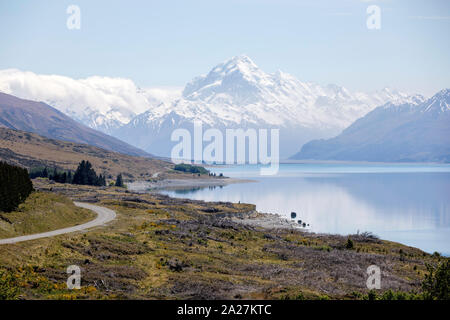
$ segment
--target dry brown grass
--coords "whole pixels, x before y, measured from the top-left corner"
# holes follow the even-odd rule
[[[300,297],[318,299],[326,297],[338,299],[351,299],[357,297],[352,292],[367,292],[365,285],[367,267],[372,264],[378,264],[382,270],[382,291],[391,289],[407,291],[418,290],[425,273],[425,263],[435,264],[440,258],[425,253],[420,250],[384,240],[369,241],[364,237],[354,237],[354,248],[350,250],[345,248],[347,237],[306,233],[294,230],[266,230],[243,225],[231,220],[229,216],[246,216],[253,212],[255,206],[246,204],[212,203],[171,198],[157,194],[131,194],[122,189],[112,188],[84,187],[53,185],[54,190],[81,201],[93,201],[115,210],[118,215],[116,220],[108,226],[82,233],[0,247],[0,264],[13,272],[30,264],[37,274],[27,273],[22,276],[30,282],[36,277],[44,278],[42,286],[55,284],[58,289],[43,292],[25,285],[20,290],[24,298],[63,298],[69,293],[61,287],[66,278],[65,268],[71,264],[80,265],[84,276],[82,282],[83,290],[78,293],[70,292],[70,298],[80,298],[211,299],[225,299],[256,298],[261,299],[296,298]]]
[[[29,196],[25,202],[20,205],[17,210],[9,213],[0,212],[0,238],[6,238],[44,232],[72,226],[86,222],[95,218],[96,214],[86,209],[76,207],[70,199],[53,193],[41,192],[34,192]]]
[[[87,160],[91,162],[97,173],[106,173],[106,175],[115,178],[117,174],[122,173],[125,179],[141,180],[150,179],[154,173],[159,172],[163,173],[171,170],[173,166],[171,163],[162,160],[131,156],[113,152],[87,145],[50,139],[31,133],[3,128],[0,128],[0,160],[6,161],[13,164],[28,168],[40,166],[57,167],[63,169],[75,170],[78,164],[82,160]]]

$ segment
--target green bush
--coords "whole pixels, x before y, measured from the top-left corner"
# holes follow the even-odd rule
[[[12,273],[8,272],[5,270],[0,270],[0,300],[9,300],[16,299],[19,293],[19,288],[18,290],[19,285],[17,280]]]
[[[449,288],[450,286],[450,260],[446,259],[446,260],[442,262],[436,267],[434,267],[428,264],[427,265],[428,274],[426,275],[422,285],[423,290],[425,299],[440,300],[450,300]]]
[[[198,174],[207,174],[210,172],[203,167],[187,164],[177,164],[176,166],[175,164],[174,170],[184,172]]]
[[[390,290],[384,292],[379,298],[381,300],[419,300],[423,299],[423,295],[414,292],[410,292],[394,291],[390,289]]]
[[[352,240],[350,239],[352,238],[348,238],[345,246],[347,250],[348,249],[352,249],[354,248],[354,244]]]

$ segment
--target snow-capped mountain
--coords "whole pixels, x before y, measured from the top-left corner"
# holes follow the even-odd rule
[[[450,89],[444,89],[425,101],[415,101],[408,103],[396,103],[390,102],[375,109],[356,121],[336,137],[326,140],[314,140],[304,145],[299,153],[292,158],[297,159],[332,160],[373,161],[425,161],[450,162]]]
[[[162,103],[137,116],[126,125],[114,131],[113,135],[146,150],[162,155],[169,155],[171,150],[170,135],[175,128],[182,127],[190,130],[194,120],[201,120],[206,127],[225,128],[280,128],[280,153],[283,158],[292,155],[304,143],[312,139],[330,137],[337,134],[348,125],[374,108],[389,101],[400,103],[424,99],[420,95],[413,96],[386,88],[380,91],[370,94],[358,92],[353,93],[342,87],[335,85],[322,86],[313,83],[303,82],[288,74],[278,71],[272,74],[263,71],[248,57],[244,55],[234,57],[214,67],[209,73],[195,78],[185,86],[181,97],[170,103]]]
[[[343,87],[335,85],[321,86],[315,83],[303,82],[284,72],[267,73],[262,70],[246,55],[237,56],[217,65],[206,74],[195,78],[187,84],[182,92],[179,88],[159,88],[141,89],[130,79],[101,77],[96,76],[78,80],[67,77],[54,75],[40,75],[30,72],[25,72],[14,69],[0,70],[0,92],[11,94],[21,98],[42,101],[89,127],[105,132],[156,155],[168,156],[173,145],[169,138],[173,130],[179,127],[192,128],[194,120],[201,120],[205,127],[226,128],[280,128],[280,155],[284,158],[294,154],[305,143],[313,139],[334,137],[354,121],[376,107],[390,101],[398,103],[422,101],[423,97],[417,95],[413,96],[387,88],[373,93],[352,92]]]

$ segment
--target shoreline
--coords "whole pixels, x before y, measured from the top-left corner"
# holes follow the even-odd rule
[[[183,203],[186,201],[199,201],[211,204],[220,203],[220,201],[194,200],[188,198],[174,197],[161,193],[162,189],[171,190],[191,188],[205,188],[213,186],[223,186],[234,183],[243,183],[256,182],[258,181],[231,178],[211,179],[199,178],[201,179],[172,179],[162,180],[155,182],[141,181],[137,181],[127,184],[128,188],[125,193],[139,195],[152,194],[156,194],[164,196],[175,202]],[[245,214],[240,214],[229,218],[230,220],[243,226],[258,228],[266,230],[283,231],[293,231],[304,232],[313,235],[320,236],[345,237],[353,235],[351,234],[343,234],[320,232],[314,232],[308,227],[302,227],[296,222],[277,213],[260,212],[255,209]],[[423,251],[431,255],[431,251],[427,252],[420,248],[416,247],[400,242],[383,238],[379,238],[379,240],[393,242],[405,246]],[[66,193],[63,190],[53,185],[51,189],[37,187],[43,191],[58,192]],[[96,202],[101,199],[94,198],[74,198],[78,201]],[[446,253],[441,253],[441,256],[448,257]],[[130,184],[134,184],[134,188],[130,188]],[[152,188],[147,188],[152,185]]]
[[[232,217],[231,221],[244,225],[267,230],[295,230],[303,232],[310,232],[309,228],[301,227],[297,222],[296,224],[294,220],[290,220],[278,214],[274,213],[264,213],[256,210],[250,214]]]
[[[160,190],[163,189],[172,190],[189,188],[216,187],[218,186],[221,187],[231,184],[238,183],[249,183],[256,182],[256,180],[245,179],[229,178],[210,179],[204,178],[198,179],[170,179],[160,180],[155,182],[143,181],[136,181],[129,183],[127,183],[127,187],[130,192],[143,193]]]
[[[273,231],[278,232],[295,231],[305,233],[319,238],[324,237],[328,237],[347,238],[351,236],[359,236],[359,234],[347,234],[320,232],[314,232],[308,227],[302,227],[295,222],[295,220],[291,220],[277,213],[260,212],[255,209],[253,211],[229,217],[232,222],[245,226],[262,230],[269,232]],[[200,200],[195,200],[187,198],[178,197],[174,197],[160,193],[161,190],[174,190],[179,189],[214,186],[223,186],[234,183],[242,183],[259,182],[255,180],[231,178],[225,177],[224,180],[229,180],[229,183],[217,184],[211,184],[209,179],[170,179],[158,181],[159,182],[167,182],[159,184],[159,187],[149,190],[138,192],[140,191],[128,190],[132,193],[141,194],[150,194],[155,191],[158,195],[163,195],[173,200],[201,201],[207,203],[217,203],[216,201]],[[369,231],[368,234],[375,236],[371,241],[385,241],[421,251],[431,255],[434,253],[425,251],[423,249],[400,242],[379,237]],[[448,257],[448,255],[440,253],[444,257]],[[248,203],[251,205],[257,206],[252,203]]]
[[[256,180],[224,177],[217,179],[207,179],[203,178],[197,179],[168,179],[155,182],[137,181],[132,183],[135,185],[131,188],[129,183],[128,185],[129,191],[135,193],[147,193],[156,192],[162,194],[158,191],[167,190],[180,190],[193,188],[221,187],[235,183],[242,183],[259,182]],[[310,227],[303,227],[294,221],[287,218],[278,213],[268,213],[255,210],[252,214],[236,216],[230,219],[234,222],[246,226],[270,230],[293,230],[310,233],[318,235],[331,236],[349,236],[353,234],[341,234],[318,232],[313,232]],[[378,238],[381,240],[395,242],[410,247],[408,244],[383,238]],[[182,197],[182,198],[168,196],[173,199],[191,199]],[[448,257],[446,253],[439,253],[443,256]],[[424,250],[418,247],[412,247],[420,250]],[[202,200],[206,202],[213,202],[211,201]],[[255,205],[253,202],[249,204]],[[430,254],[433,252],[426,252]]]
[[[172,179],[160,180],[156,182],[138,181],[126,184],[130,192],[140,194],[145,193],[158,192],[164,190],[177,190],[189,188],[223,187],[230,184],[241,183],[251,183],[259,181],[248,179],[242,179],[225,177],[220,179],[207,179],[203,178],[199,179]],[[232,221],[244,225],[266,229],[282,229],[297,230],[305,232],[310,232],[309,228],[300,226],[295,220],[290,220],[277,213],[268,213],[260,212],[256,210],[250,214],[243,216],[236,216],[231,218]],[[180,198],[174,198],[169,196],[170,198],[178,199]]]

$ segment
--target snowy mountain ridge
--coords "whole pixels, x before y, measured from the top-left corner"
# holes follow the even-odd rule
[[[378,92],[371,94],[349,92],[346,88],[335,85],[331,85],[324,87],[313,83],[303,82],[288,74],[278,71],[273,74],[264,73],[248,56],[236,56],[214,67],[208,74],[195,78],[186,85],[181,98],[170,104],[163,104],[149,110],[141,115],[149,121],[155,121],[173,112],[185,118],[201,120],[208,125],[256,124],[272,126],[292,126],[299,125],[309,127],[316,127],[342,129],[377,106],[393,100],[398,103],[410,102],[415,99],[423,99],[423,97],[410,95],[386,88]]]
[[[397,104],[390,102],[373,110],[363,117],[357,120],[339,135],[330,139],[313,140],[303,145],[301,151],[292,157],[294,159],[356,161],[378,161],[393,162],[400,161],[409,162],[413,161],[422,162],[450,162],[450,90],[445,88],[426,101],[421,102]]]

